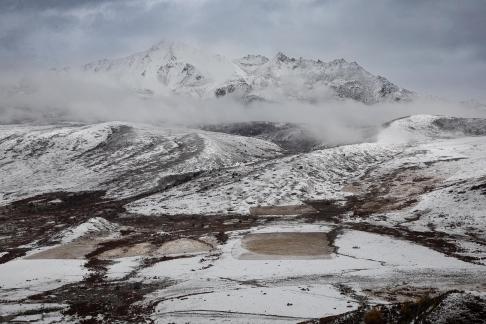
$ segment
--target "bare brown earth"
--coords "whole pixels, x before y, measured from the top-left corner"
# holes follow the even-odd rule
[[[277,233],[267,233],[247,234],[241,241],[241,246],[252,253],[245,253],[240,256],[241,259],[250,259],[273,258],[277,257],[284,259],[290,257],[300,257],[316,259],[317,258],[328,258],[334,250],[330,245],[326,233],[320,232],[281,232]]]
[[[24,255],[30,249],[24,245],[35,243],[38,246],[52,245],[58,243],[52,239],[58,233],[70,227],[83,223],[89,218],[98,216],[112,221],[123,209],[123,202],[106,199],[103,191],[94,191],[92,192],[56,192],[37,196],[17,201],[5,206],[0,206],[0,251],[5,253],[0,259],[0,264]]]
[[[298,215],[310,213],[317,213],[318,211],[311,206],[307,205],[289,205],[285,206],[268,206],[250,207],[249,211],[251,215],[258,216],[267,216],[272,215],[276,216],[291,215]]]
[[[85,238],[87,239],[82,239],[56,246],[44,251],[27,256],[25,259],[84,259],[86,254],[91,252],[96,249],[99,244],[105,241],[107,241],[102,238]]]
[[[138,243],[134,245],[126,247],[126,246],[119,247],[103,252],[97,256],[101,259],[107,259],[107,260],[134,256],[165,257],[173,255],[181,255],[208,252],[214,247],[210,244],[196,239],[180,238],[178,239],[170,240],[160,245],[146,242]]]

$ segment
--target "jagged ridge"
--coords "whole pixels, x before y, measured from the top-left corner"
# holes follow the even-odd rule
[[[249,55],[233,61],[220,55],[214,55],[181,43],[164,41],[143,52],[137,53],[124,58],[111,60],[105,59],[84,65],[83,70],[113,76],[123,84],[145,94],[181,94],[204,98],[231,96],[246,102],[261,100],[280,101],[288,99],[311,102],[327,99],[349,98],[367,104],[372,104],[385,101],[394,101],[411,100],[413,93],[399,87],[381,76],[375,76],[356,63],[340,59],[329,62],[299,58],[291,58],[280,52],[272,59],[259,55]]]

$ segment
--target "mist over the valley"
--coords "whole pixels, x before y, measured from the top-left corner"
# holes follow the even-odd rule
[[[101,75],[95,77],[81,73],[68,73],[48,71],[39,71],[16,75],[2,75],[0,82],[0,124],[30,123],[43,124],[65,122],[94,123],[114,120],[172,127],[196,127],[201,125],[261,121],[301,124],[316,137],[330,143],[358,142],[370,135],[370,130],[396,118],[418,114],[427,114],[466,117],[486,117],[486,109],[479,105],[460,103],[438,98],[418,96],[409,102],[385,102],[372,105],[368,105],[349,99],[335,99],[323,95],[312,102],[282,99],[278,102],[269,102],[259,101],[251,103],[244,103],[233,98],[215,98],[203,99],[180,95],[164,95],[158,94],[146,95],[135,90],[118,86],[110,79]]]

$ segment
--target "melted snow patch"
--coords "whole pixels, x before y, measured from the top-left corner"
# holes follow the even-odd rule
[[[210,251],[213,247],[209,244],[201,241],[185,238],[175,240],[171,241],[165,243],[154,252],[154,255],[159,256],[179,255],[201,253]]]

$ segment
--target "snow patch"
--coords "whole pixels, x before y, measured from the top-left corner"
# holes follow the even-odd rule
[[[68,229],[59,234],[60,241],[63,243],[68,243],[80,238],[89,234],[95,233],[112,232],[118,230],[119,226],[116,224],[112,223],[105,219],[100,217],[90,218],[87,222],[81,224],[73,228]]]

